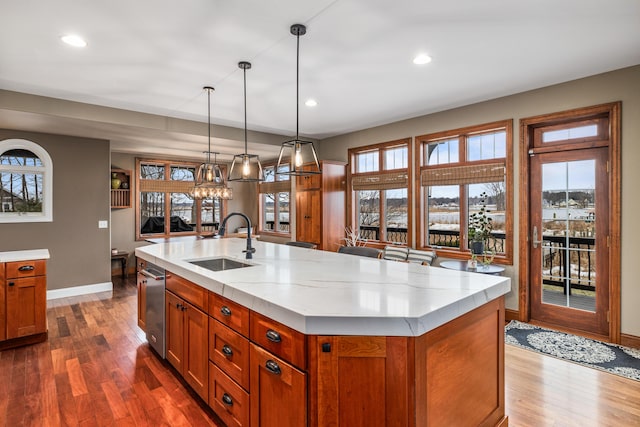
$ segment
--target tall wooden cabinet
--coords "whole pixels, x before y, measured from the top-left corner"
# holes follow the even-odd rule
[[[317,244],[319,249],[330,251],[337,251],[344,237],[345,217],[345,164],[341,162],[329,161],[321,161],[322,174],[296,177],[296,240],[310,242]]]

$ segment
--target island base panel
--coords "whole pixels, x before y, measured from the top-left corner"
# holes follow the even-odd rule
[[[504,302],[501,297],[419,337],[309,336],[309,427],[331,426],[425,427],[442,426],[508,426],[504,404]]]

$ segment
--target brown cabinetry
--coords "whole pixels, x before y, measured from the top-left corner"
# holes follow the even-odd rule
[[[172,274],[166,274],[166,339],[167,359],[228,426],[277,427],[372,426],[422,427],[445,425],[471,425],[492,426],[507,425],[504,408],[504,298],[494,300],[418,337],[356,336],[325,336],[307,335]]]
[[[319,249],[334,251],[338,249],[344,236],[345,218],[345,164],[340,162],[321,161],[322,174],[296,177],[296,240],[311,242],[317,244]]]
[[[46,260],[30,260],[23,261],[0,263],[0,349],[18,345],[42,341],[46,339],[47,326],[46,315]]]
[[[249,337],[249,310],[243,306],[214,293],[209,293],[209,302],[210,325],[209,332],[209,405],[228,426],[249,426],[250,403],[249,362],[250,348]]]
[[[146,299],[147,293],[146,291],[147,287],[146,283],[147,283],[146,277],[140,272],[146,268],[147,262],[141,259],[137,259],[137,296],[138,294],[137,303],[137,321],[138,325],[142,330],[146,332]]]
[[[206,291],[200,287],[178,276],[167,274],[165,299],[166,355],[167,359],[182,376],[185,380],[203,399],[207,400],[208,396],[208,332],[209,326],[207,314],[203,311],[207,305]],[[204,299],[197,297],[205,295]]]
[[[497,426],[508,425],[504,404],[504,301],[501,297],[418,337],[320,336],[309,336],[309,382],[310,404],[309,427],[338,426],[399,426]]]
[[[402,426],[412,426],[410,404],[412,378],[409,373],[408,357],[411,339],[406,337],[333,336],[329,337],[313,337],[310,341],[310,347],[314,353],[311,358],[316,376],[310,388],[313,400],[317,402],[310,420],[310,426],[365,426],[369,427]]]
[[[131,171],[122,169],[112,168],[111,171],[111,208],[131,208]]]
[[[306,374],[280,358],[254,344],[251,344],[250,357],[251,427],[303,427],[307,425],[307,395]]]

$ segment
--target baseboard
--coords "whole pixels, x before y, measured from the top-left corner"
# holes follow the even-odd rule
[[[625,334],[621,334],[620,341],[621,339],[621,345],[628,347],[636,348],[640,349],[640,337],[632,335]]]
[[[87,285],[66,288],[50,290],[47,291],[47,300],[77,296],[100,292],[111,291],[113,290],[113,282],[106,282],[102,283]]]
[[[512,320],[519,320],[519,310],[505,309],[505,321],[508,322]]]

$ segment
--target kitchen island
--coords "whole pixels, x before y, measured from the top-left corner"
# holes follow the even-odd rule
[[[210,295],[198,310],[210,316],[208,331],[209,363],[207,393],[199,393],[228,425],[299,425],[388,426],[507,425],[504,409],[504,296],[510,289],[510,280],[506,278],[259,242],[251,260],[244,258],[245,239],[230,238],[174,241],[135,249],[137,257],[167,269],[167,293],[170,298],[188,283]],[[249,345],[248,369],[234,362],[234,368],[249,378],[237,377],[223,365],[231,360],[231,344],[217,344],[228,333],[236,334]],[[189,261],[221,257],[243,262],[251,266],[221,271],[212,271]],[[217,311],[229,307],[245,310],[249,317],[246,329],[225,326]],[[281,375],[285,385],[277,386],[269,382],[274,375]],[[171,317],[172,304],[167,301],[167,320]],[[180,300],[176,304],[184,313],[185,302]],[[232,400],[234,387],[238,389],[238,399]],[[238,406],[249,415],[238,416]],[[176,279],[180,285],[170,285]]]

